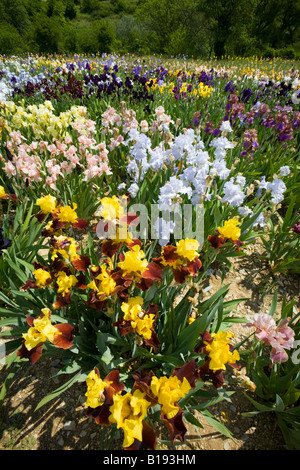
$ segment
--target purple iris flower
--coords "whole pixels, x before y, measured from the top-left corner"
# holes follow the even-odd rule
[[[295,233],[300,234],[300,221],[298,222],[293,226],[292,231]]]

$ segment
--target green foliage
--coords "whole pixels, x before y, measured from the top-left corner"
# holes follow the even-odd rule
[[[0,0],[0,52],[8,55],[30,50],[46,53],[77,52],[106,52],[117,51],[149,54],[153,53],[199,57],[216,55],[220,57],[227,54],[244,56],[255,55],[266,57],[283,57],[289,59],[299,59],[299,40],[300,9],[297,3],[291,9],[287,0],[279,3],[274,0],[247,0],[227,2],[220,0],[212,3],[205,0],[192,1],[188,0],[145,0],[144,2],[124,0],[48,0],[41,2],[37,0],[12,0],[8,2]],[[98,20],[106,18],[107,24],[99,24],[103,31],[99,32]],[[7,32],[11,30],[11,38]]]
[[[146,31],[144,27],[137,21],[133,15],[123,14],[116,24],[116,38],[120,45],[119,47],[122,51],[126,52],[137,53],[141,53],[145,54],[150,52],[149,45],[147,40]]]
[[[77,10],[75,5],[72,1],[68,1],[66,6],[65,13],[66,20],[67,19],[72,20],[76,18],[77,14]]]
[[[299,213],[295,209],[296,196],[291,201],[283,220],[278,213],[271,216],[269,220],[269,227],[270,229],[267,236],[263,235],[261,237],[265,250],[265,255],[263,256],[269,268],[273,274],[284,273],[282,274],[293,273],[300,274],[300,240],[298,235],[292,231],[293,226],[299,221]]]
[[[0,50],[2,54],[9,55],[15,53],[23,53],[22,41],[21,37],[19,33],[16,28],[11,25],[3,25],[2,23],[0,30]]]
[[[73,42],[75,45],[75,39],[77,42],[77,48],[81,51],[85,53],[104,52],[110,52],[113,50],[113,46],[115,39],[115,33],[114,29],[110,23],[104,19],[100,19],[93,22],[92,26],[84,26],[78,30],[76,35],[73,34]],[[72,34],[72,28],[69,29],[69,34]]]
[[[100,2],[99,0],[81,0],[80,5],[80,9],[82,13],[91,13],[99,6]]]
[[[39,52],[45,52],[49,53],[54,52],[62,52],[62,43],[63,37],[62,30],[56,18],[53,16],[49,18],[45,15],[41,13],[37,17],[41,20],[36,23],[34,30],[34,37],[35,41],[38,46]]]

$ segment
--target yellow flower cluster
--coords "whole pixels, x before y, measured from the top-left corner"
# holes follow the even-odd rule
[[[190,93],[195,96],[199,96],[203,98],[207,98],[212,94],[213,88],[203,84],[202,82],[197,86],[193,86],[191,91],[188,90],[189,82],[182,82],[179,88],[178,92],[179,94],[186,93]],[[148,91],[152,90],[153,91],[157,89],[159,90],[161,94],[166,93],[170,93],[168,94],[174,95],[173,91],[176,85],[174,82],[165,83],[159,84],[159,79],[153,79],[155,80],[150,80],[145,84]]]
[[[54,111],[51,101],[45,101],[44,104],[24,106],[15,104],[13,101],[8,101],[3,104],[3,113],[9,126],[10,127],[15,130],[32,129],[36,138],[40,138],[52,140],[54,138],[60,138],[69,135],[70,126],[76,123],[80,123],[84,124],[86,120],[86,108],[81,106],[72,106],[69,110],[62,112],[57,116]]]
[[[210,342],[204,341],[209,358],[210,358],[209,367],[212,371],[224,370],[226,369],[225,364],[233,364],[240,359],[239,353],[235,350],[231,353],[230,346],[230,341],[234,334],[230,332],[220,331],[218,333],[214,333],[211,335],[214,341]]]
[[[152,328],[155,317],[155,314],[146,314],[143,310],[143,298],[138,296],[129,299],[127,303],[125,302],[122,303],[121,308],[124,314],[124,321],[130,321],[132,328],[134,328],[137,333],[145,339],[150,339],[152,335]]]
[[[145,393],[138,389],[132,393],[128,392],[123,395],[119,392],[114,393],[109,409],[110,414],[109,419],[109,423],[116,423],[118,429],[123,429],[124,435],[123,447],[127,448],[131,446],[135,439],[142,441],[143,421],[147,414],[147,411],[151,404],[146,398]],[[111,386],[112,382],[105,380],[107,379],[102,380],[95,370],[92,370],[86,378],[87,391],[85,395],[86,397],[86,407],[96,408],[103,405],[105,401],[105,389]]]
[[[50,195],[46,195],[36,200],[36,204],[40,207],[42,213],[47,214],[51,213],[56,214],[58,218],[61,222],[68,223],[72,225],[77,221],[78,217],[76,210],[77,208],[77,204],[72,202],[72,207],[68,205],[62,206],[57,206],[57,201],[55,197]]]
[[[147,415],[148,409],[156,404],[160,404],[162,413],[169,419],[174,418],[180,409],[178,401],[186,395],[190,391],[191,386],[185,376],[182,381],[174,375],[169,378],[165,376],[161,377],[152,376],[149,393],[142,390],[138,387],[134,387],[131,392],[121,393],[122,387],[119,387],[119,391],[115,390],[111,396],[112,391],[110,387],[114,388],[113,381],[108,375],[103,381],[100,377],[98,370],[94,370],[89,373],[86,379],[87,390],[85,395],[86,397],[86,406],[94,409],[102,406],[106,403],[109,413],[108,419],[110,423],[117,425],[117,429],[122,429],[124,432],[123,448],[128,448],[137,440],[143,442],[143,421]],[[108,394],[105,393],[107,388]]]
[[[203,98],[208,98],[211,94],[213,90],[213,88],[203,84],[201,81],[198,87],[197,94],[201,96]]]

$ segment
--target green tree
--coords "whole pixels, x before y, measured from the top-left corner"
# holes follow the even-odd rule
[[[237,49],[246,52],[247,45],[251,43],[254,17],[254,11],[256,6],[257,0],[216,0],[212,2],[208,0],[201,0],[201,8],[207,21],[213,20],[214,26],[212,31],[213,41],[213,52],[216,56],[220,57],[228,53],[238,53]]]
[[[78,32],[77,39],[78,37],[78,51],[84,53],[94,53],[98,52],[103,53],[108,53],[112,51],[115,43],[115,31],[111,24],[107,21],[103,19],[95,21],[88,26],[82,27]]]
[[[70,0],[69,0],[66,5],[65,12],[65,17],[70,20],[71,20],[75,19],[77,15],[77,10],[74,1]]]
[[[115,38],[115,31],[112,25],[107,21],[103,20],[95,21],[93,28],[97,43],[97,51],[101,53],[110,53],[113,49]]]
[[[123,52],[140,53],[146,54],[150,52],[146,34],[142,24],[138,22],[132,15],[122,15],[116,25],[116,38],[119,42],[121,48]]]
[[[144,25],[150,43],[154,52],[168,54],[171,50],[174,54],[179,53],[185,48],[185,54],[192,54],[201,30],[201,21],[202,19],[200,5],[199,1],[187,0],[146,0],[143,2],[139,2],[136,12],[136,17],[140,23]],[[206,39],[202,37],[202,42]]]
[[[69,22],[64,28],[64,52],[70,53],[74,53],[79,51],[80,50],[79,45],[79,37],[77,29],[71,24]]]
[[[63,52],[63,30],[61,25],[54,16],[49,19],[44,13],[39,13],[37,16],[34,29],[34,39],[38,47],[39,52],[48,53],[59,53]]]
[[[0,23],[0,54],[4,54],[7,55],[20,53],[24,52],[24,45],[21,37],[17,29],[13,26],[8,24]]]
[[[300,5],[298,1],[292,3],[288,0],[282,0],[278,2],[274,0],[260,0],[257,4],[255,12],[256,21],[255,23],[254,32],[260,47],[263,49],[267,47],[284,50],[284,48],[293,47],[299,51],[300,33]]]
[[[18,0],[11,0],[8,2],[4,3],[6,12],[9,19],[9,23],[15,27],[21,35],[25,30],[29,26],[30,22],[27,12],[22,1]]]
[[[99,0],[81,0],[80,7],[82,13],[91,13],[96,9],[99,7]]]

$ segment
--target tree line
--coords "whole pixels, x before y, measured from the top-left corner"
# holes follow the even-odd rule
[[[240,56],[278,57],[300,59],[300,3],[286,0],[213,0],[137,0],[0,0],[0,54],[5,55],[30,53],[110,53],[161,54],[171,56],[205,57]]]

